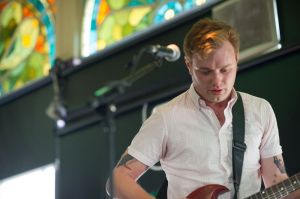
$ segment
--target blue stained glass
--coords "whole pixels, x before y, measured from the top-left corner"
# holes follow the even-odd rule
[[[91,35],[91,40],[96,41],[97,41],[97,32],[93,31],[95,32],[91,32],[90,37]]]
[[[101,0],[95,0],[93,10],[92,19],[97,19],[98,12],[100,4],[101,4]]]
[[[47,38],[49,45],[50,52],[50,56],[49,54],[51,66],[52,68],[54,65],[55,58],[56,54],[55,42],[56,40],[55,36],[54,25],[47,12],[40,0],[29,0],[29,2],[35,6],[41,14],[41,22],[45,25],[47,32]]]
[[[192,9],[195,5],[194,0],[186,0],[183,7],[184,7],[184,10],[188,10]]]
[[[92,19],[91,24],[91,30],[94,31],[97,29],[97,24],[96,19]]]
[[[93,43],[97,42],[97,17],[99,9],[100,3],[101,5],[101,0],[95,0],[93,9],[91,22],[90,27],[90,42]],[[93,51],[95,50],[93,49],[92,49]]]
[[[133,7],[135,6],[144,5],[144,3],[140,1],[136,0],[133,0],[129,2],[128,5],[128,6]]]
[[[158,8],[155,15],[154,20],[154,24],[157,24],[162,22],[166,20],[165,17],[166,12],[170,10],[174,11],[174,13],[175,15],[183,11],[183,9],[182,5],[178,2],[174,1],[172,1],[162,4],[162,6],[158,7]]]
[[[156,2],[155,0],[132,0],[127,4],[130,6],[135,6],[144,5],[148,5],[152,4]]]

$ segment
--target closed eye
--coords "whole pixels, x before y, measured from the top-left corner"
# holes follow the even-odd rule
[[[227,69],[223,69],[222,68],[221,73],[225,73],[229,71],[229,69],[225,68]]]
[[[208,75],[212,72],[210,71],[207,70],[203,71],[197,71],[204,75]]]
[[[202,74],[204,75],[208,75],[213,71],[206,68],[199,68],[201,69],[197,68],[196,69],[197,72]]]

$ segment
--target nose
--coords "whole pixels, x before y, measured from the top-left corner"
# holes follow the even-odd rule
[[[216,85],[217,87],[220,86],[221,83],[223,78],[221,73],[216,71],[216,73],[215,71],[212,75],[212,84],[215,88]]]

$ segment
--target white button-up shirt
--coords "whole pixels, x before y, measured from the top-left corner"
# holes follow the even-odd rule
[[[227,199],[232,198],[234,191],[232,179],[232,108],[237,99],[236,91],[233,92],[233,97],[229,102],[224,111],[225,119],[225,123],[221,126],[214,112],[198,95],[192,85],[190,89],[159,108],[146,120],[128,148],[128,153],[143,163],[151,167],[159,161],[166,174],[168,181],[168,199],[181,199],[185,197],[194,190],[208,184],[219,184],[227,187],[230,191],[223,194],[219,195],[218,199]],[[266,100],[244,93],[240,92],[243,101],[245,113],[245,141],[247,148],[245,153],[242,176],[239,194],[239,198],[244,198],[259,191],[261,186],[260,163],[260,159],[274,156],[283,153],[280,145],[276,119],[273,111],[270,105]]]

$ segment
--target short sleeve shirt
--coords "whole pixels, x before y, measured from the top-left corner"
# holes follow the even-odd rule
[[[227,187],[230,191],[223,194],[219,195],[218,199],[229,199],[233,197],[234,189],[232,179],[232,108],[237,99],[236,91],[233,91],[233,96],[224,111],[225,123],[221,126],[213,110],[205,104],[196,92],[192,84],[190,89],[160,107],[146,120],[128,148],[128,153],[138,160],[150,167],[160,161],[162,168],[166,174],[168,182],[168,199],[181,199],[185,197],[194,190],[208,184],[219,184]],[[282,153],[282,149],[280,145],[278,129],[275,115],[271,106],[266,100],[241,92],[240,93],[243,101],[245,112],[245,142],[248,148],[245,152],[243,168],[239,194],[238,198],[244,198],[259,191],[261,187],[260,163],[260,159],[274,156]]]

